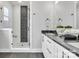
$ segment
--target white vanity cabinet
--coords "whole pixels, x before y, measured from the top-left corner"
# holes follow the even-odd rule
[[[47,57],[46,54],[47,56],[46,51],[46,46],[45,35],[42,34],[42,50],[45,57]]]
[[[42,36],[42,49],[43,53],[46,58],[53,58],[51,47],[51,41],[49,41],[49,38],[47,36],[43,35]]]
[[[43,53],[46,58],[77,58],[79,57],[69,51],[67,49],[60,45],[59,44],[48,37],[46,35],[42,34],[42,49]]]
[[[62,52],[62,56],[64,57],[61,58],[78,58],[78,56],[77,56],[73,53],[64,48],[63,48]]]
[[[55,43],[51,40],[49,39],[51,38],[47,38],[46,43],[47,47],[46,45],[47,51],[48,51],[50,55],[49,54],[49,58],[53,58],[57,56],[55,56],[56,50],[54,52],[55,46],[54,47]]]
[[[53,41],[52,45],[53,45],[52,51],[53,49],[53,56],[54,54],[53,58],[58,58],[58,48],[56,42]],[[51,45],[51,47],[52,47],[52,46]]]
[[[43,53],[46,58],[57,58],[57,50],[56,43],[46,36],[44,35],[42,35],[43,39],[42,40],[42,49]]]

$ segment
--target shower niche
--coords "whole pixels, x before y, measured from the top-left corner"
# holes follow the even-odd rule
[[[28,42],[28,35],[27,37],[28,33],[28,29],[27,31],[28,23],[28,6],[21,6],[21,28],[20,26],[21,30],[21,41],[19,42]]]

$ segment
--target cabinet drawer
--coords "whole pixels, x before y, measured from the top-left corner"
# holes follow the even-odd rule
[[[45,41],[43,44],[42,42],[42,50],[44,57],[47,57],[46,45]]]
[[[77,56],[73,53],[69,52],[69,58],[79,58],[78,56]]]
[[[51,52],[51,56],[54,58],[57,58],[58,54],[56,53],[58,52],[57,48],[58,48],[56,44],[55,46],[55,42],[52,41],[50,44],[48,43],[47,42],[47,46],[50,52]]]
[[[46,42],[48,43],[46,44],[53,45],[54,42],[52,42],[54,41],[49,38],[47,38]]]
[[[53,58],[53,56],[52,51],[48,48],[46,48],[47,56],[47,58]]]
[[[58,58],[62,58],[62,53],[63,49],[62,51],[62,46],[58,45]]]
[[[63,48],[62,54],[62,58],[69,58],[69,51],[67,49]]]

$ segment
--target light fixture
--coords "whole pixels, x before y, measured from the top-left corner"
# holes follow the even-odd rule
[[[55,5],[56,4],[60,1],[55,1]]]
[[[23,0],[18,0],[19,3],[23,2],[21,1]]]

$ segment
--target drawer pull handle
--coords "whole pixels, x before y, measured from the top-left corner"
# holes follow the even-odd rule
[[[62,52],[62,58],[64,58],[64,52]]]
[[[69,58],[69,57],[70,56],[66,57]]]
[[[51,55],[51,51],[49,51],[48,47],[47,50]]]
[[[47,41],[50,43],[51,43],[48,39]]]

